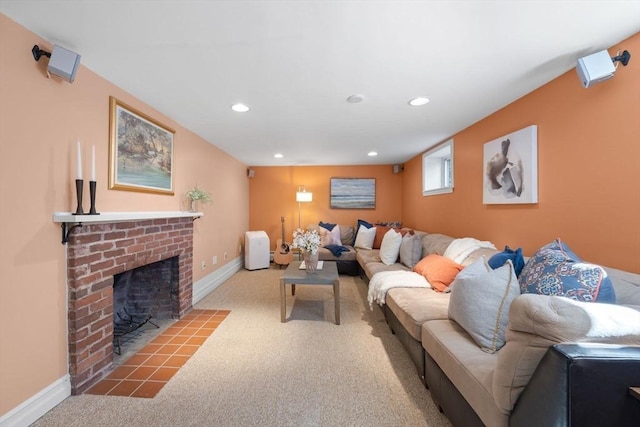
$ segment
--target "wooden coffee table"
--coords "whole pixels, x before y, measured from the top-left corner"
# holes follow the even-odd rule
[[[334,290],[335,310],[335,324],[340,325],[340,301],[339,278],[336,262],[324,261],[322,270],[317,270],[316,272],[308,274],[305,269],[299,269],[301,261],[295,261],[290,263],[280,280],[281,316],[281,322],[286,322],[286,285],[290,283],[292,291],[292,295],[295,295],[295,285],[332,285]]]

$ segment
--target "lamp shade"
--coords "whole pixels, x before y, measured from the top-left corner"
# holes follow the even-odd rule
[[[311,202],[312,200],[312,192],[301,191],[297,191],[299,192],[296,192],[296,201],[299,202]]]

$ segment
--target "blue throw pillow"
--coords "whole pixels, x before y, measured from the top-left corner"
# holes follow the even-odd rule
[[[328,230],[328,231],[332,231],[336,224],[326,223],[325,223],[321,221],[319,222],[319,226],[324,228]]]
[[[530,293],[563,296],[580,301],[614,303],[616,298],[613,286],[604,269],[600,266],[584,262],[559,239],[556,240],[540,248],[527,262],[519,278],[521,293]]]
[[[522,248],[518,248],[516,251],[512,250],[509,246],[505,246],[504,251],[496,254],[491,257],[488,261],[489,266],[494,270],[501,267],[505,264],[507,260],[511,260],[514,268],[515,273],[518,278],[525,264],[524,262],[524,258],[522,254]]]

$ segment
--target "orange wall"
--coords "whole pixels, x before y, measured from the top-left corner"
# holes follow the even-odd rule
[[[271,249],[275,248],[276,240],[282,236],[280,217],[285,216],[285,240],[290,243],[293,230],[298,227],[298,204],[295,200],[295,195],[299,185],[304,185],[307,191],[313,192],[313,201],[309,203],[301,203],[301,224],[303,228],[311,224],[317,224],[319,221],[355,225],[358,218],[372,222],[379,221],[400,221],[402,217],[402,174],[393,174],[391,165],[378,165],[374,166],[328,166],[254,167],[255,177],[250,180],[250,215],[249,222],[251,230],[264,230],[270,237]],[[330,209],[330,181],[331,177],[376,178],[376,209]]]
[[[249,182],[246,176],[246,166],[81,65],[73,84],[45,76],[46,59],[35,63],[30,51],[34,43],[50,51],[51,44],[0,14],[0,189],[0,416],[4,414],[67,374],[66,299],[66,247],[61,244],[60,226],[52,221],[52,212],[76,210],[72,187],[75,176],[75,146],[77,138],[83,143],[85,156],[84,169],[88,174],[91,145],[96,145],[97,181],[97,207],[99,211],[167,211],[186,210],[185,192],[196,183],[213,194],[216,203],[204,207],[204,217],[194,222],[194,282],[213,272],[212,256],[218,256],[218,268],[238,257],[238,245],[248,227]],[[175,196],[107,190],[109,99],[111,95],[175,129]],[[207,268],[202,272],[200,261],[207,260]],[[223,258],[223,252],[230,254],[227,262]],[[89,198],[85,184],[85,202]]]
[[[609,266],[640,273],[640,59],[640,34],[635,35],[609,50],[613,57],[618,49],[625,49],[633,54],[627,67],[619,67],[613,79],[585,89],[581,85],[574,69],[454,136],[455,188],[453,194],[425,197],[421,195],[421,156],[417,156],[406,163],[403,175],[403,220],[405,224],[430,232],[441,232],[457,237],[470,236],[494,242],[498,246],[522,247],[525,254],[530,255],[538,248],[557,237],[562,238],[581,258]],[[530,125],[538,125],[538,161],[539,203],[531,205],[482,205],[483,144]]]

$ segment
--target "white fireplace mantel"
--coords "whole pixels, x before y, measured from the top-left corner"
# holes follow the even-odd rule
[[[76,215],[70,212],[54,212],[53,217],[53,222],[57,223],[61,223],[62,231],[62,243],[67,244],[69,232],[72,227],[68,227],[71,222],[79,225],[85,224],[108,223],[171,218],[193,218],[194,220],[203,216],[203,212],[175,211],[149,211],[147,212],[102,212],[96,215]]]
[[[53,221],[57,223],[102,223],[142,220],[172,218],[182,218],[187,217],[198,218],[203,216],[203,212],[175,211],[149,211],[147,212],[102,212],[97,215],[78,215],[68,212],[54,212],[53,217]]]

